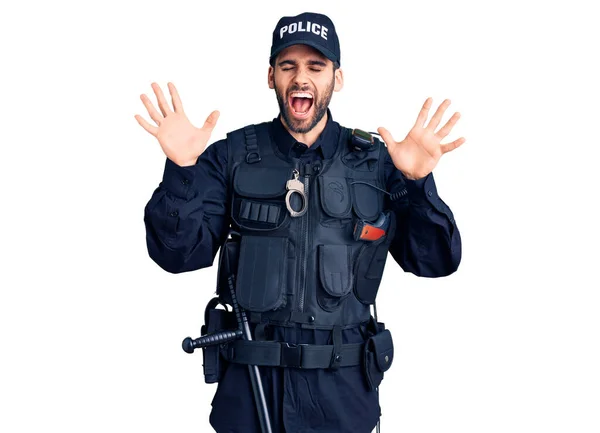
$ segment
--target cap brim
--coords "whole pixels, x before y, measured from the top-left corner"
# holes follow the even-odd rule
[[[320,52],[326,57],[333,62],[339,61],[333,52],[325,48],[314,42],[309,40],[305,41],[292,41],[282,45],[275,50],[270,56],[269,61],[271,64],[276,56],[283,50],[291,46],[300,44],[309,46],[316,49]]]

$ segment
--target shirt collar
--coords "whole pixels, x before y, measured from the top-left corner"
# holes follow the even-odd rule
[[[310,146],[307,151],[316,151],[320,152],[324,159],[329,159],[334,155],[338,142],[340,131],[340,127],[338,123],[333,121],[331,113],[327,108],[327,121],[325,127],[315,143]],[[290,134],[281,121],[280,116],[274,118],[272,124],[273,138],[281,153],[289,157],[295,157],[294,145],[298,144],[306,146],[304,143],[299,142]]]

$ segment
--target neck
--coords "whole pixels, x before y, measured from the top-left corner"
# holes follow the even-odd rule
[[[325,113],[322,119],[309,131],[305,133],[297,133],[292,131],[286,123],[284,118],[280,114],[280,119],[283,125],[290,134],[296,140],[307,145],[309,147],[316,142],[319,137],[323,131],[326,125],[328,118],[328,113]]]

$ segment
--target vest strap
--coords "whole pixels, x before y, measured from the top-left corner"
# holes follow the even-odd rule
[[[338,350],[334,351],[334,345],[293,344],[276,342],[237,340],[228,344],[227,349],[223,351],[223,355],[226,360],[234,363],[263,366],[300,368],[305,369],[330,368],[335,353],[340,354],[336,367],[356,366],[361,364],[361,358],[363,351],[364,343],[346,344],[340,345]]]
[[[246,150],[247,151],[246,158],[246,162],[250,164],[255,163],[261,161],[257,137],[254,125],[251,125],[244,127],[245,140]]]
[[[335,326],[332,330],[332,334],[333,346],[332,355],[330,359],[330,369],[336,370],[340,367],[344,357],[342,350],[343,345],[342,342],[342,334],[340,326]]]
[[[315,321],[315,317],[312,315],[307,313],[283,311],[269,311],[264,313],[254,312],[249,312],[249,319],[251,323],[260,323],[264,321],[275,320],[275,321],[296,323],[307,324],[312,325]]]

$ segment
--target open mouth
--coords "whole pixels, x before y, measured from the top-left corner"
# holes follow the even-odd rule
[[[289,97],[288,102],[292,113],[296,118],[301,119],[307,118],[310,111],[313,105],[313,95],[308,92],[292,92]]]

